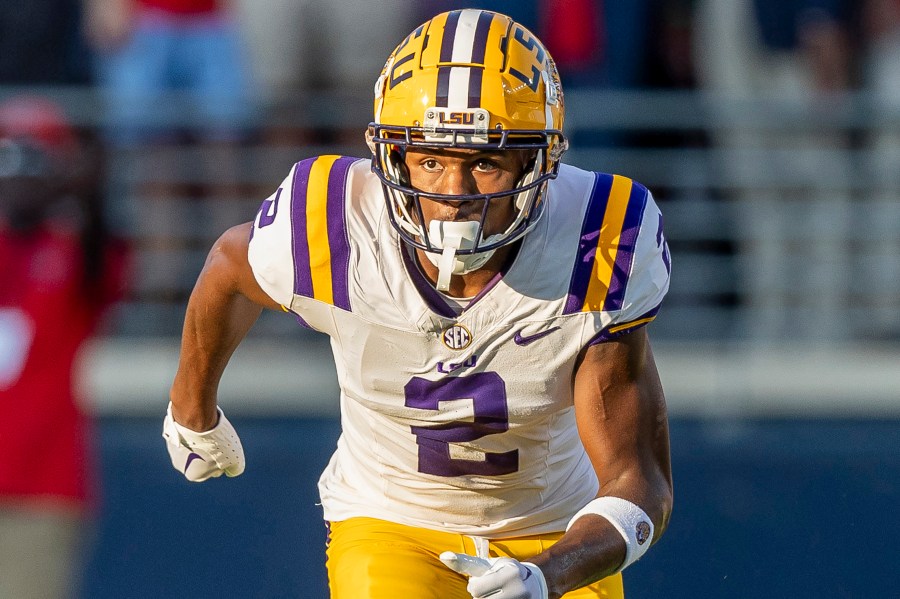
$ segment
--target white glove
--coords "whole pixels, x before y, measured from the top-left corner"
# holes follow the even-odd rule
[[[548,588],[543,573],[536,565],[526,562],[520,562],[511,558],[483,558],[449,551],[445,551],[439,556],[442,562],[454,571],[469,576],[467,589],[474,599],[484,599],[492,596],[498,599],[548,599]]]
[[[180,425],[173,420],[171,409],[171,401],[168,406],[162,433],[174,468],[183,474],[190,481],[201,482],[213,477],[220,477],[223,473],[230,477],[239,476],[245,470],[245,460],[242,445],[236,431],[227,419],[221,409],[218,409],[218,422],[213,429],[203,432],[196,432]]]

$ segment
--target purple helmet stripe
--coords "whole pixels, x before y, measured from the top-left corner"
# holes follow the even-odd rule
[[[445,63],[451,62],[458,23],[463,10],[454,10],[448,14],[441,43],[440,62]]]
[[[435,107],[447,107],[449,104],[449,91],[450,83],[451,67],[438,67],[438,74],[437,89],[435,99]]]
[[[474,67],[469,69],[468,104],[467,104],[469,108],[479,108],[481,104],[481,94],[483,74],[483,69],[481,68]]]
[[[477,21],[473,45],[472,63],[483,65],[485,61],[486,49],[490,27],[493,19],[493,13],[483,11],[480,14]]]
[[[291,200],[291,224],[292,244],[294,263],[294,293],[299,296],[313,297],[313,292],[307,229],[307,197],[309,177],[312,166],[316,159],[312,158],[301,161],[296,165],[292,183]]]
[[[569,314],[581,311],[586,298],[596,254],[597,244],[605,214],[613,181],[613,175],[599,173],[595,173],[595,179],[588,207],[584,218],[575,265],[571,280],[564,313]]]
[[[612,276],[603,309],[605,311],[620,310],[622,306],[634,256],[634,252],[647,200],[648,190],[640,184],[633,183],[619,240]]]
[[[349,286],[350,248],[346,225],[345,204],[345,196],[346,184],[350,167],[357,159],[349,157],[341,157],[332,166],[328,179],[327,220],[328,236],[331,258],[332,288],[334,306],[350,311]]]

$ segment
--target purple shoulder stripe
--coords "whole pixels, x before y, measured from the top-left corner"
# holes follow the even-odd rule
[[[307,193],[310,171],[316,158],[310,158],[297,163],[294,174],[291,189],[291,230],[294,265],[294,294],[312,298],[313,292],[310,265],[310,256],[307,229],[306,211],[307,205]]]
[[[334,302],[335,306],[347,311],[351,310],[349,292],[350,246],[346,223],[345,194],[349,168],[358,159],[350,157],[341,157],[333,164],[328,181],[328,199],[327,203],[328,235],[331,257],[332,287]]]
[[[597,243],[604,218],[613,180],[613,175],[596,172],[593,187],[583,222],[574,268],[571,279],[564,314],[571,314],[581,311],[584,304],[590,280],[597,249]]]
[[[623,303],[626,289],[633,262],[636,244],[648,196],[648,189],[637,182],[633,182],[620,237],[608,293],[605,299],[603,310],[608,311],[621,310]]]

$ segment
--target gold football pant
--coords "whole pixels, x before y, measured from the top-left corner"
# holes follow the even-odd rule
[[[377,519],[359,517],[331,523],[327,552],[327,568],[332,599],[472,599],[466,589],[467,577],[450,570],[437,558],[444,550],[476,554],[475,540],[468,536],[401,525]],[[511,557],[523,562],[554,544],[563,533],[549,534],[488,541],[490,557]],[[567,594],[563,599],[624,599],[621,573]]]

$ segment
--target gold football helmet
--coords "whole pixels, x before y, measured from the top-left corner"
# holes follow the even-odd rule
[[[524,27],[503,14],[466,8],[440,14],[413,30],[390,55],[375,86],[374,121],[370,124],[367,137],[373,154],[373,169],[382,183],[392,223],[404,241],[427,252],[433,262],[447,247],[439,228],[423,222],[419,199],[425,197],[445,202],[483,200],[481,221],[462,237],[472,238],[456,244],[457,264],[452,274],[460,274],[481,267],[495,249],[519,239],[536,223],[543,210],[542,198],[548,181],[557,176],[559,160],[568,145],[562,133],[564,112],[563,95],[555,64],[541,42]],[[533,150],[533,156],[516,188],[503,193],[462,195],[430,194],[411,187],[404,162],[405,150],[410,147],[465,148],[484,150]],[[493,199],[515,196],[516,218],[504,232],[482,239],[485,216]]]

